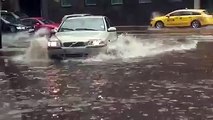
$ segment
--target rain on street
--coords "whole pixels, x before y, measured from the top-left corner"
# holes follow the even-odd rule
[[[50,60],[45,53],[46,49],[43,45],[46,39],[41,37],[30,37],[24,34],[3,35],[3,48],[0,53],[0,107],[0,120],[213,120],[213,56],[212,52],[213,42],[213,35],[198,34],[174,33],[169,34],[150,34],[152,33],[133,35],[124,34],[120,35],[117,41],[109,46],[109,54],[100,53],[100,54],[91,58],[67,58],[63,60]]]

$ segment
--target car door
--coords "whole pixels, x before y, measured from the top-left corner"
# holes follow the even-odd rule
[[[192,12],[190,11],[182,11],[178,14],[180,15],[177,17],[177,26],[186,27],[184,26],[189,26],[191,20],[192,14]]]
[[[178,11],[176,12],[174,12],[166,16],[167,17],[165,21],[165,25],[169,27],[176,26],[178,25],[178,17],[180,16],[180,12]]]
[[[117,31],[112,31],[114,32],[108,32],[109,35],[108,38],[107,38],[109,42],[111,42],[117,40],[118,36],[117,35]],[[106,24],[107,30],[107,32],[109,28],[112,27],[111,20],[110,22],[109,18],[105,17]]]

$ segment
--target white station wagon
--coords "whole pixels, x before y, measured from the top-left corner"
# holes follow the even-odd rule
[[[51,58],[66,57],[73,57],[78,56],[76,57],[92,56],[97,54],[104,50],[104,53],[107,49],[107,46],[109,42],[114,41],[116,40],[118,36],[117,35],[116,28],[111,26],[110,22],[108,18],[104,16],[94,16],[90,16],[72,17],[68,18],[62,22],[57,31],[55,31],[54,35],[52,35],[48,41],[48,53]]]

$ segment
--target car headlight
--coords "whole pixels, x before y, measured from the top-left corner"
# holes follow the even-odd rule
[[[90,46],[102,46],[106,45],[106,42],[104,40],[98,39],[93,39],[89,40],[89,41],[87,45]]]
[[[51,39],[53,40],[48,41],[48,47],[61,47],[61,43],[60,42],[58,39]]]
[[[27,28],[23,27],[17,26],[19,27],[15,27],[19,30],[22,30]]]

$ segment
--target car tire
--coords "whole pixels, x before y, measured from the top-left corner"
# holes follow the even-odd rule
[[[155,28],[159,29],[164,28],[164,23],[161,21],[157,21],[155,24]]]
[[[191,22],[191,27],[194,28],[200,28],[201,27],[201,23],[197,20],[195,20]]]
[[[10,26],[10,32],[15,33],[17,31],[15,27],[14,26]]]

